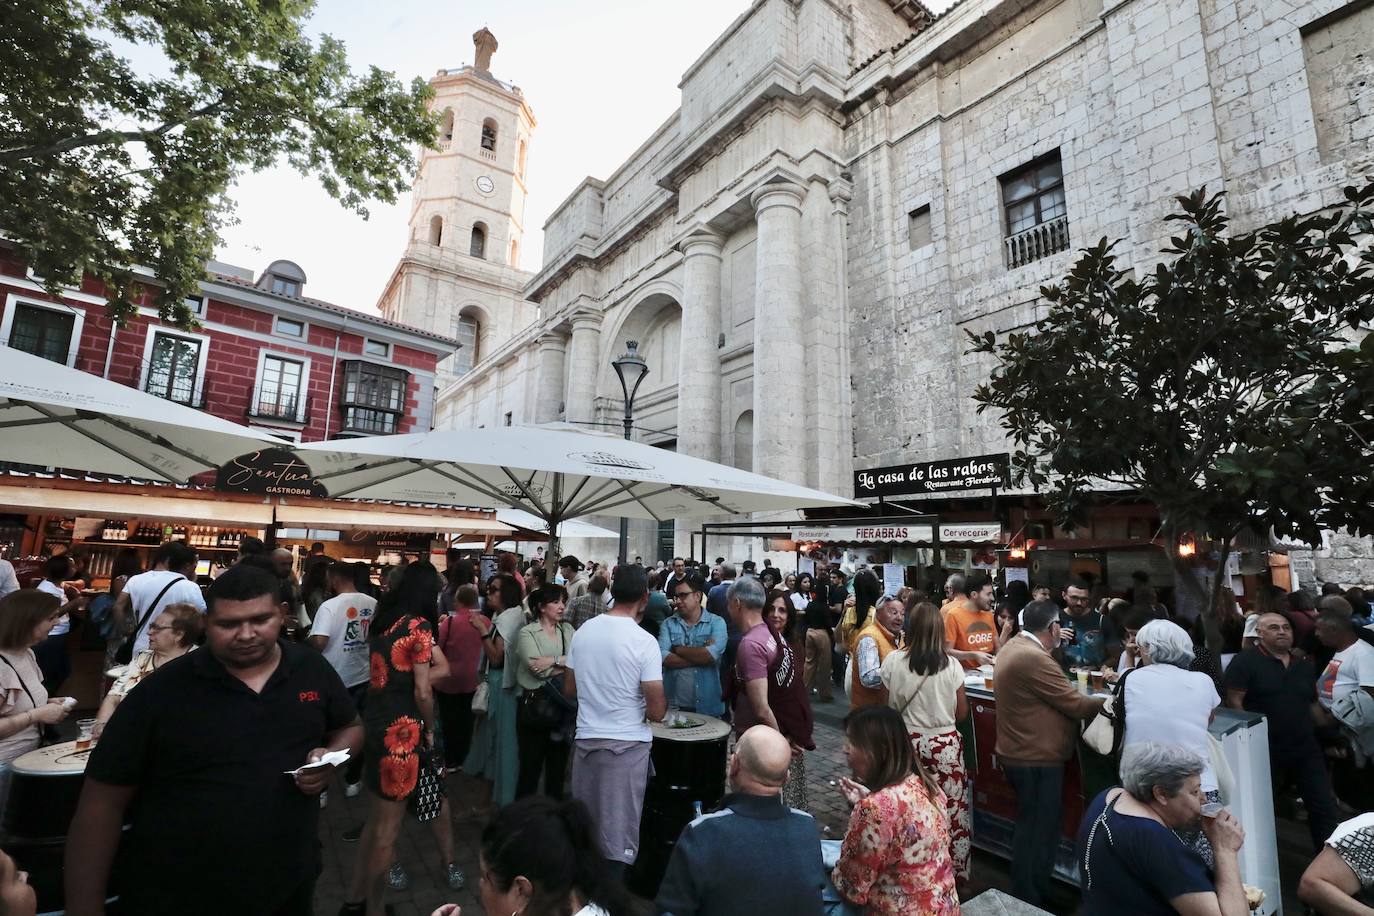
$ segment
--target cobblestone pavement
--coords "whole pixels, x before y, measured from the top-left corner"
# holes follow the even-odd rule
[[[398,916],[427,916],[441,903],[458,902],[465,916],[485,916],[476,897],[478,845],[481,823],[470,808],[480,800],[481,784],[459,773],[450,777],[449,786],[454,812],[455,858],[469,880],[465,890],[449,891],[429,827],[407,817],[398,845],[398,857],[408,871],[411,886],[405,891],[388,891],[388,901]],[[815,705],[817,749],[806,756],[808,802],[822,838],[842,839],[848,820],[848,806],[832,783],[847,772],[840,724],[848,708],[841,693],[833,703]],[[330,790],[328,804],[321,817],[324,868],[316,894],[316,914],[333,916],[343,902],[345,883],[354,870],[358,844],[342,841],[342,832],[361,823],[365,814],[362,799],[346,799],[339,784]],[[1285,893],[1285,909],[1302,912],[1294,895],[1297,879],[1311,854],[1304,824],[1280,818],[1279,827],[1280,861]],[[1010,877],[1005,860],[975,849],[972,881],[964,895],[966,899],[990,888],[1010,891]],[[1045,909],[1054,914],[1074,914],[1079,906],[1077,890],[1059,883]]]
[[[457,773],[449,782],[450,796],[454,809],[455,858],[468,878],[468,886],[459,892],[448,890],[429,827],[407,817],[398,845],[398,858],[404,863],[411,882],[408,891],[388,891],[388,899],[398,916],[426,916],[442,902],[460,902],[465,916],[483,913],[476,897],[478,842],[481,822],[469,813],[472,805],[480,799],[481,783]],[[832,782],[848,772],[843,753],[840,723],[847,709],[842,693],[835,702],[815,706],[817,749],[807,755],[806,766],[809,805],[822,837],[842,839],[848,820],[848,807]],[[354,871],[358,845],[341,840],[344,830],[362,823],[366,811],[362,798],[345,799],[341,784],[334,785],[321,818],[324,870],[317,888],[316,911],[319,916],[334,916],[343,902],[346,883]],[[991,887],[1007,888],[1005,868],[998,860],[980,854],[975,864],[975,890]]]

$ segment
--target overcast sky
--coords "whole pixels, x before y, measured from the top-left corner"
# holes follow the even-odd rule
[[[321,0],[311,28],[344,41],[356,70],[374,64],[407,80],[473,61],[472,34],[485,24],[500,42],[492,64],[493,75],[520,86],[538,121],[528,156],[528,197],[521,267],[537,271],[542,259],[542,224],[584,176],[607,177],[677,108],[681,97],[677,87],[683,73],[748,5],[750,0],[507,0],[489,3],[394,0],[386,4],[356,0]],[[245,177],[233,190],[238,223],[227,228],[217,259],[259,271],[275,258],[297,261],[309,277],[305,294],[359,310],[371,311],[402,251],[407,235],[408,198],[392,206],[372,202],[368,221],[340,207],[312,180],[284,167]],[[936,10],[950,4],[944,0],[929,5]]]

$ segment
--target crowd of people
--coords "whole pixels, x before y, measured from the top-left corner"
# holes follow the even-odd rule
[[[1297,789],[1317,854],[1298,891],[1316,913],[1374,913],[1357,898],[1374,883],[1374,815],[1369,814],[1374,740],[1374,634],[1362,592],[1261,592],[1247,616],[1229,595],[1220,613],[1221,651],[1209,653],[1201,623],[1175,616],[1143,575],[1125,595],[1103,595],[1100,583],[1074,580],[1058,591],[1013,580],[1000,595],[986,573],[949,574],[941,597],[906,587],[889,595],[872,569],[817,568],[796,574],[726,561],[604,568],[563,555],[549,568],[505,553],[492,576],[454,550],[441,571],[423,557],[381,573],[312,551],[297,582],[293,554],[249,542],[237,562],[203,591],[194,581],[195,549],[173,542],[158,550],[153,570],[116,576],[103,629],[110,661],[125,663],[97,713],[95,744],[67,849],[67,912],[97,914],[115,892],[129,913],[259,913],[310,914],[320,865],[319,814],[331,790],[366,798],[367,819],[341,837],[358,843],[340,914],[383,916],[388,892],[410,884],[396,841],[408,816],[429,824],[436,863],[453,891],[468,884],[454,854],[454,818],[482,818],[479,895],[488,913],[626,916],[640,908],[623,884],[638,856],[653,737],[650,724],[682,711],[728,720],[733,734],[728,795],[689,823],[676,842],[654,904],[660,914],[956,914],[973,878],[973,783],[965,747],[970,683],[990,685],[996,700],[996,759],[1017,800],[1011,843],[1012,892],[1027,902],[1052,908],[1066,766],[1089,751],[1082,728],[1102,715],[1110,721],[1109,779],[1087,792],[1076,847],[1083,913],[1245,913],[1249,908],[1238,861],[1246,830],[1225,807],[1238,789],[1207,728],[1222,705],[1265,715],[1276,805],[1291,814]],[[50,643],[73,614],[94,613],[71,589],[72,563],[49,563],[42,584],[0,596],[0,776],[70,712],[54,685]],[[829,850],[808,811],[805,759],[815,748],[813,706],[848,700],[842,732],[850,774],[834,787],[853,808],[844,838]],[[479,797],[450,798],[447,776],[461,770],[485,787]],[[0,913],[26,911],[9,903],[14,867],[0,856]],[[1081,670],[1100,672],[1111,691],[1083,690]]]

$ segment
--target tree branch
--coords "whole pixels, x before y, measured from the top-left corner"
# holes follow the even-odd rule
[[[185,116],[150,129],[135,131],[121,131],[107,130],[81,136],[71,137],[54,143],[0,150],[0,163],[18,162],[23,160],[48,158],[77,149],[93,146],[139,142],[145,143],[169,132],[196,118],[217,112],[223,107],[223,98],[188,112]]]

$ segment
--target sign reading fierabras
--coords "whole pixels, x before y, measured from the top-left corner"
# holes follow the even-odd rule
[[[815,541],[829,543],[930,543],[934,536],[934,527],[929,525],[818,526],[812,527],[796,527],[790,530],[793,541]]]
[[[1008,486],[1010,465],[1008,453],[997,454],[854,471],[854,490],[856,498],[866,497],[928,494],[958,491],[1002,488]]]

